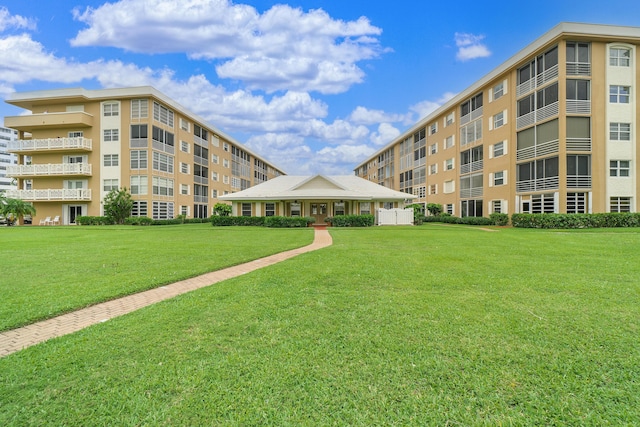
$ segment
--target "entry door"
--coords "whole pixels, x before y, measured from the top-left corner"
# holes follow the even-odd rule
[[[311,216],[315,218],[315,224],[324,224],[327,216],[327,203],[310,203]]]
[[[68,214],[69,224],[75,224],[76,218],[78,216],[82,216],[82,206],[75,206],[71,205],[67,208],[69,209]]]

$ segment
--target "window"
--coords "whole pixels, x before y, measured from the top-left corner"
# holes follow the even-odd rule
[[[154,101],[153,106],[153,119],[172,128],[174,127],[174,112],[163,105],[162,105]]]
[[[450,159],[445,160],[444,165],[444,169],[448,171],[448,170],[452,170],[454,167],[454,159],[452,158]]]
[[[213,154],[212,157],[212,163],[215,164],[219,164],[219,157],[217,155]]]
[[[135,99],[131,101],[131,118],[148,118],[148,99]]]
[[[430,175],[438,173],[437,172],[437,164],[431,164],[429,168],[429,173]]]
[[[455,181],[451,180],[449,181],[445,181],[443,185],[443,191],[445,194],[449,194],[454,192],[455,190]]]
[[[68,137],[71,138],[82,138],[83,136],[83,132],[81,131],[70,131],[72,132],[68,132]]]
[[[467,101],[461,105],[461,112],[460,114],[462,118],[473,112],[477,110],[481,110],[483,103],[483,99],[482,92]]]
[[[360,213],[361,215],[370,214],[371,212],[370,202],[360,202]]]
[[[494,213],[502,213],[502,201],[500,200],[493,200],[492,203],[492,208]]]
[[[174,204],[171,202],[161,202],[153,201],[153,219],[172,219],[174,216]]]
[[[223,150],[226,152],[230,151],[229,150],[229,144],[225,142],[223,142]]]
[[[334,205],[334,215],[345,215],[345,203],[343,202],[335,202]]]
[[[590,100],[590,81],[588,80],[568,79],[566,82],[566,96],[567,100]]]
[[[455,119],[455,114],[456,113],[452,112],[446,116],[445,119],[445,126],[448,126],[454,123]]]
[[[185,184],[181,184],[180,194],[184,195],[188,195],[189,193],[189,185]]]
[[[148,165],[147,164],[147,150],[132,150],[130,153],[131,158],[130,159],[130,169],[147,169]]]
[[[180,205],[180,214],[186,217],[189,213],[189,207],[187,206],[182,205],[181,207]]]
[[[493,100],[497,100],[498,99],[504,95],[504,86],[505,88],[504,82],[502,82],[493,87]]]
[[[158,127],[154,126],[152,128],[152,138],[154,142],[168,146],[173,147],[174,145],[174,134]]]
[[[495,172],[493,175],[493,185],[496,186],[500,186],[505,184],[505,171],[498,171],[500,172]]]
[[[229,176],[225,175],[223,175],[223,183],[225,184],[229,184]]]
[[[153,170],[170,173],[173,173],[174,169],[174,158],[165,154],[153,151],[152,154],[153,166]]]
[[[629,177],[630,169],[630,161],[626,160],[610,160],[610,177]]]
[[[118,179],[106,179],[104,180],[103,181],[103,189],[106,193],[107,192],[114,190],[118,190]]]
[[[630,86],[610,85],[610,103],[629,103],[630,99]]]
[[[131,216],[141,217],[142,216],[146,216],[148,215],[147,210],[147,206],[148,206],[146,201],[134,201],[133,204],[131,212]]]
[[[265,203],[265,216],[269,217],[270,216],[275,216],[275,203]]]
[[[445,149],[450,148],[454,146],[454,137],[452,136],[450,136],[446,138],[444,143]]]
[[[437,195],[437,184],[433,184],[429,186],[429,194],[432,195]]]
[[[630,141],[631,132],[630,123],[621,123],[612,122],[610,125],[610,140]]]
[[[106,142],[115,142],[119,141],[119,130],[117,129],[107,129],[103,130],[103,140]]]
[[[454,211],[453,210],[453,204],[446,204],[445,206],[445,210],[447,214],[453,215]]]
[[[501,127],[505,124],[504,116],[504,112],[501,112],[493,116],[493,128],[495,129]]]
[[[587,213],[587,193],[567,193],[567,213]]]
[[[432,155],[437,153],[437,143],[435,143],[430,146],[430,154],[432,154]]]
[[[187,163],[180,162],[180,172],[184,174],[189,174],[189,164]]]
[[[631,53],[630,49],[624,48],[611,48],[609,52],[609,63],[611,66],[630,67],[630,57]]]
[[[223,159],[223,167],[228,168],[229,168],[229,160],[227,159]]]
[[[465,200],[461,202],[461,217],[483,217],[483,200]]]
[[[252,213],[251,204],[252,203],[242,203],[241,206],[241,215],[243,216],[250,217]]]
[[[469,144],[478,140],[482,138],[482,120],[479,119],[464,126],[460,128],[461,135],[460,133],[461,140],[460,144],[463,146]]]
[[[148,195],[148,177],[140,175],[130,176],[130,191],[132,195]]]
[[[610,212],[631,212],[631,197],[610,197]]]
[[[119,114],[119,104],[116,102],[105,102],[103,105],[103,116],[107,117],[110,116],[118,116]]]
[[[517,78],[517,84],[519,85],[528,81],[537,76],[544,76],[546,71],[558,65],[558,48],[556,46],[545,53],[537,57],[528,64],[518,69]],[[554,76],[558,75],[550,72],[549,73],[549,78],[538,79],[544,82],[550,80]]]
[[[118,166],[119,164],[119,155],[117,154],[105,154],[103,158],[103,164],[105,167],[114,166]]]
[[[182,152],[189,153],[190,151],[189,143],[184,141],[181,141],[180,149]]]
[[[591,188],[591,155],[567,155],[567,188]]]
[[[157,177],[155,176],[152,178],[153,192],[154,195],[169,196],[173,196],[174,180],[162,177]]]
[[[505,153],[505,145],[504,140],[493,145],[493,157],[499,157],[504,155]]]
[[[190,129],[190,123],[182,118],[180,118],[180,128],[183,130],[188,132]]]
[[[437,131],[437,122],[435,122],[431,124],[429,128],[429,135],[432,135],[436,133]]]
[[[218,173],[216,172],[212,172],[212,180],[217,182],[219,180]]]
[[[212,191],[212,195],[211,197],[215,199],[216,198],[218,197],[218,190],[214,189]]]

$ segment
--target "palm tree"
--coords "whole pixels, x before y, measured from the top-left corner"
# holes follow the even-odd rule
[[[22,219],[26,215],[32,215],[32,216],[36,214],[36,210],[31,204],[27,203],[20,199],[13,199],[2,196],[0,199],[0,215],[3,215],[7,220],[7,225],[12,225],[18,220]]]

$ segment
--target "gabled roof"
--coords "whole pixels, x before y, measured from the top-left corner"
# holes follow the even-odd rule
[[[348,200],[371,201],[401,201],[415,199],[413,195],[393,190],[353,175],[335,176],[316,175],[312,176],[293,176],[285,175],[267,181],[242,191],[219,197],[220,200],[233,201],[293,200]]]

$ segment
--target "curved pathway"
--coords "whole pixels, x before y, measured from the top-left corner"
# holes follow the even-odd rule
[[[128,296],[98,304],[53,318],[8,331],[0,332],[0,358],[49,339],[72,333],[94,324],[104,322],[110,319],[176,296],[188,292],[204,287],[266,267],[307,252],[312,251],[332,245],[332,239],[326,228],[319,227],[315,229],[314,241],[309,245],[269,256],[235,266],[212,272]]]

